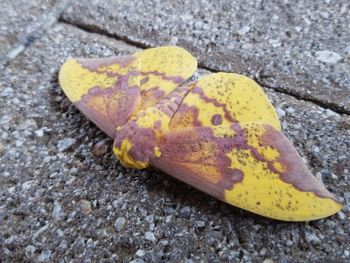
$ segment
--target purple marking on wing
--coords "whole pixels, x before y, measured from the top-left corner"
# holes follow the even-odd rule
[[[220,114],[216,114],[214,115],[213,115],[211,119],[211,123],[215,126],[223,124],[222,123],[222,116]]]
[[[75,103],[74,104],[92,121],[102,130],[111,137],[113,138],[115,133],[115,128],[126,123],[137,108],[139,102],[140,92],[138,87],[128,87],[124,82],[118,83],[113,87],[101,89],[100,87],[94,87],[88,90],[87,94],[83,95],[81,100]]]
[[[105,73],[109,76],[114,76],[119,77],[122,75],[118,73],[113,73],[109,71],[105,70],[99,70],[102,66],[106,66],[106,67],[110,66],[114,64],[117,64],[122,67],[126,67],[132,63],[136,58],[131,56],[117,56],[119,57],[99,58],[79,58],[75,60],[83,67],[87,69],[92,72]]]
[[[152,75],[161,76],[162,78],[162,79],[171,81],[176,84],[182,84],[180,83],[184,82],[184,78],[183,78],[179,76],[167,76],[166,73],[161,73],[156,71],[152,71],[146,72],[141,71],[141,74],[144,75]]]
[[[232,122],[236,122],[236,121],[229,111],[227,110],[226,105],[227,104],[221,103],[217,100],[218,99],[207,97],[200,86],[195,86],[192,91],[194,93],[199,95],[201,99],[203,99],[205,102],[214,104],[216,107],[221,108],[222,108],[225,114],[225,118],[229,121]]]
[[[285,172],[279,173],[281,178],[284,182],[292,184],[296,188],[302,191],[315,193],[318,197],[330,198],[337,202],[335,196],[330,193],[322,184],[319,180],[314,177],[306,166],[301,158],[290,141],[280,132],[279,132],[269,125],[264,125],[265,132],[261,138],[261,142],[263,146],[271,146],[276,149],[280,152],[280,156],[276,161],[281,162],[284,168],[285,168]],[[272,163],[270,163],[269,167],[271,170]]]

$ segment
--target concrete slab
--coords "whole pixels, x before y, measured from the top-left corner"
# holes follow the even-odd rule
[[[39,31],[53,23],[57,15],[69,0],[43,0],[25,1],[21,0],[17,1],[5,1],[0,1],[0,68],[6,61],[14,58],[35,40],[38,36]]]
[[[68,56],[101,57],[132,52],[138,49],[133,46],[63,24],[58,24],[34,43],[7,66],[0,78],[0,239],[0,258],[5,262],[37,261],[42,262],[127,262],[131,260],[135,262],[193,262],[202,261],[259,262],[272,260],[277,262],[334,261],[349,260],[350,212],[349,174],[350,118],[293,97],[268,90],[268,94],[277,108],[286,133],[292,140],[317,176],[321,178],[330,190],[342,198],[345,207],[340,213],[330,218],[308,223],[283,223],[263,218],[222,203],[155,170],[139,171],[122,168],[110,151],[101,155],[95,150],[98,145],[111,145],[111,141],[71,105],[58,87],[57,74],[60,65]]]
[[[310,100],[339,112],[350,113],[350,36],[348,28],[350,21],[349,3],[345,1],[258,1],[174,1],[170,0],[142,1],[133,0],[129,1],[92,1],[77,1],[63,14],[62,19],[90,30],[110,34],[142,46],[153,46],[173,44],[185,46],[197,55],[202,65],[211,69],[244,73],[254,77],[262,84],[298,97]]]
[[[0,18],[1,16],[0,25],[1,30],[0,33],[0,56],[4,55],[12,49],[19,41],[23,35],[27,34],[33,29],[28,27],[31,24],[33,28],[37,22],[38,24],[40,19],[45,13],[49,13],[55,1],[51,0],[38,0],[36,1],[2,1],[0,4]]]

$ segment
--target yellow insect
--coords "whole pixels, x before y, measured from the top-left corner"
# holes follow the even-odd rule
[[[59,74],[60,85],[69,99],[91,120],[114,140],[113,150],[123,166],[139,169],[154,166],[218,199],[230,204],[270,218],[288,221],[300,221],[317,219],[329,216],[340,210],[342,206],[309,171],[291,143],[281,132],[281,126],[275,111],[261,87],[252,80],[242,75],[230,73],[220,73],[210,74],[188,83],[184,82],[196,72],[197,62],[185,49],[170,46],[144,50],[128,56],[99,59],[70,59],[64,63]]]

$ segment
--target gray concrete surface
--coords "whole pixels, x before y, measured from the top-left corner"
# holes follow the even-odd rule
[[[350,113],[350,44],[349,24],[350,18],[350,3],[346,1],[310,1],[306,0],[292,1],[207,1],[180,1],[166,0],[140,1],[136,0],[126,1],[113,1],[86,0],[75,2],[63,15],[61,19],[88,29],[117,36],[143,46],[152,46],[172,43],[185,46],[196,54],[202,65],[211,69],[239,72],[253,76],[262,84],[318,103],[338,111]]]
[[[18,0],[14,1],[8,0],[0,1],[0,69],[9,61],[13,59],[27,47],[31,45],[40,34],[44,32],[46,28],[51,26],[51,24],[55,22],[58,14],[60,14],[68,2],[67,0],[38,0],[28,1]]]
[[[301,223],[284,223],[260,217],[220,202],[160,172],[152,170],[138,171],[123,168],[110,151],[111,141],[71,105],[59,88],[57,81],[57,73],[61,64],[68,56],[105,57],[115,54],[126,54],[137,50],[142,45],[118,41],[109,36],[92,33],[64,23],[56,23],[7,65],[0,76],[0,262],[235,262],[346,262],[350,260],[350,190],[349,179],[350,115],[338,113],[309,101],[267,88],[266,91],[276,107],[286,134],[291,139],[314,173],[342,200],[344,207],[339,214],[323,220]],[[108,11],[101,9],[96,25],[108,16]],[[245,72],[254,72],[241,60],[235,60]],[[149,41],[145,36],[129,34],[128,39],[143,38],[143,42]],[[208,69],[200,69],[199,74],[206,74]],[[230,56],[221,60],[230,62]],[[131,13],[124,11],[124,18]]]
[[[33,27],[38,26],[39,19],[53,6],[54,2],[53,0],[22,1],[9,1],[5,0],[0,2],[0,30],[0,56],[2,56],[9,52],[13,47],[17,45],[21,38],[29,34],[33,31]]]

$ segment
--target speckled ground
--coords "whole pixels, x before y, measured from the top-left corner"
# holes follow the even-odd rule
[[[346,262],[350,260],[350,190],[349,179],[350,116],[339,111],[326,101],[322,104],[321,96],[314,104],[300,89],[292,96],[267,88],[266,92],[273,102],[281,119],[285,133],[291,139],[314,173],[342,200],[344,207],[340,213],[324,220],[301,223],[285,223],[263,218],[222,203],[160,172],[152,170],[140,171],[126,169],[120,166],[110,149],[111,141],[71,105],[62,93],[57,82],[57,73],[61,64],[69,56],[103,57],[134,52],[150,39],[144,35],[127,35],[127,42],[117,40],[104,32],[106,36],[89,32],[67,23],[56,22],[6,65],[0,76],[0,262],[221,262]],[[207,73],[208,68],[219,69],[232,58],[216,52],[217,60],[210,60],[210,67],[205,64],[205,57],[203,52],[200,60],[207,69],[200,69],[199,74]],[[133,28],[127,18],[131,14],[121,9],[117,16],[126,18],[106,27],[112,32],[124,21],[123,27]],[[98,27],[101,20],[111,20],[107,1],[95,20],[89,23]],[[341,74],[336,63],[328,73],[305,65],[313,74]],[[68,8],[64,16],[77,18],[97,5],[92,5],[73,14]],[[243,72],[255,72],[237,56],[235,62]],[[270,83],[280,83],[279,71],[271,69]],[[182,10],[179,0],[177,6],[169,11],[158,9],[165,14]],[[343,58],[340,63],[345,67],[349,67],[349,61]],[[277,49],[268,51],[278,57],[281,51]],[[332,87],[328,91],[329,96],[336,94],[337,90]],[[166,36],[167,32],[162,30],[154,36]],[[139,14],[139,22],[133,22],[148,25]],[[242,25],[234,25],[244,32]],[[130,39],[141,41],[132,44]],[[192,38],[187,43],[197,43]],[[159,27],[166,20],[161,19]],[[340,45],[346,45],[345,39]]]
[[[310,1],[306,0],[264,1],[260,0],[250,1],[193,1],[185,0],[181,1],[165,0],[141,1],[136,0],[126,1],[121,0],[115,1],[84,0],[77,1],[65,11],[62,18],[66,21],[90,30],[111,34],[143,46],[151,46],[171,43],[185,46],[194,52],[202,65],[213,70],[233,71],[251,75],[267,86],[273,87],[278,90],[306,98],[340,111],[350,113],[350,36],[349,32],[350,6],[349,1]],[[331,87],[332,93],[328,92]]]

